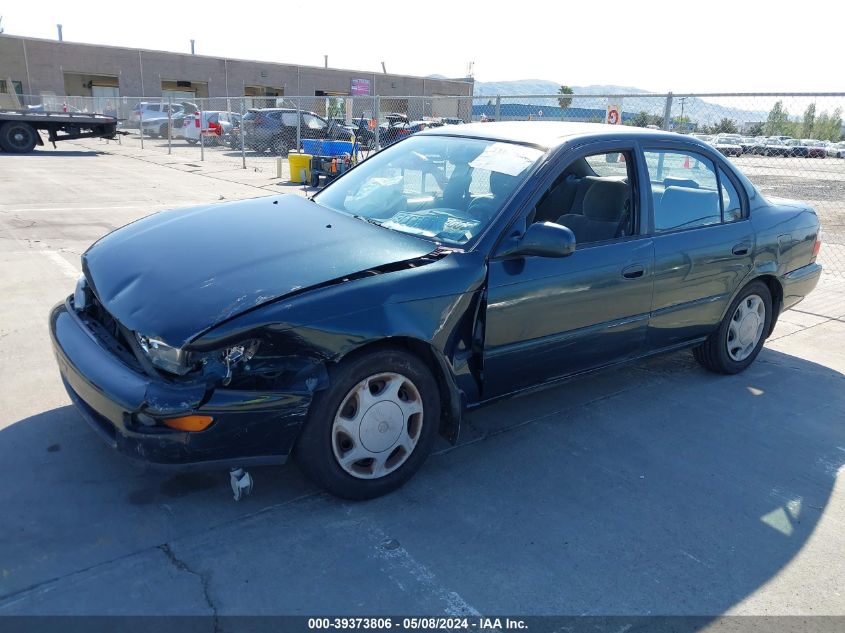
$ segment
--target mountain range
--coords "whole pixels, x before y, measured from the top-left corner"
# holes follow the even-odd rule
[[[608,99],[604,97],[592,98],[588,95],[605,95],[609,94],[644,95],[641,97],[627,97],[621,100],[623,111],[634,113],[644,111],[650,114],[663,115],[665,107],[665,97],[649,97],[649,91],[633,87],[614,85],[589,85],[587,86],[571,86],[574,92],[574,96],[571,107],[603,109],[608,105]],[[672,114],[676,117],[680,115],[682,107],[685,115],[699,122],[714,123],[726,117],[740,123],[766,120],[768,112],[731,107],[694,97],[685,97],[682,104],[680,99],[676,98],[673,103]],[[474,93],[475,97],[511,97],[523,95],[555,95],[561,85],[557,82],[535,79],[525,79],[512,81],[474,82]],[[519,102],[529,102],[534,105],[558,105],[556,98],[521,100]]]

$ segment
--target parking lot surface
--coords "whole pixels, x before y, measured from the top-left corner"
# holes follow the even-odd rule
[[[0,155],[0,261],[5,274],[0,281],[0,458],[4,475],[0,490],[0,614],[496,614],[638,615],[671,614],[845,615],[845,470],[845,280],[827,275],[812,297],[784,315],[754,366],[739,376],[715,376],[700,369],[687,351],[599,373],[477,411],[466,418],[458,446],[442,443],[417,476],[398,493],[365,503],[344,502],[316,491],[292,466],[254,469],[255,492],[234,504],[226,472],[172,475],[143,471],[106,447],[68,404],[50,348],[47,329],[48,309],[72,291],[84,248],[110,230],[157,210],[301,190],[280,184],[270,173],[164,154],[130,155],[99,142],[73,143],[23,156]]]

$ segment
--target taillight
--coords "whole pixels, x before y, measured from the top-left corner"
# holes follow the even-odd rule
[[[198,112],[196,112],[194,116],[195,116],[195,126],[196,128],[200,128],[200,113]]]
[[[813,248],[811,260],[811,263],[815,261],[820,251],[821,245],[821,241],[819,235],[817,234]]]

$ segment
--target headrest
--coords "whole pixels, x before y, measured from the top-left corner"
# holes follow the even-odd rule
[[[623,182],[612,180],[596,179],[585,194],[582,207],[584,216],[593,220],[604,221],[619,221],[624,213],[628,192],[628,186]]]
[[[718,196],[716,191],[683,187],[666,187],[660,202],[660,208],[663,212],[655,214],[655,230],[666,230],[684,226],[691,227],[720,221],[720,210]]]
[[[494,171],[490,173],[489,187],[492,194],[496,197],[500,197],[507,196],[512,190],[517,178],[509,175]]]

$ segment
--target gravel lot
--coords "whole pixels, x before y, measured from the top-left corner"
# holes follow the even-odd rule
[[[293,467],[256,469],[254,494],[237,504],[232,501],[226,473],[164,475],[137,469],[104,445],[68,404],[49,345],[46,322],[49,308],[72,290],[81,252],[94,240],[116,227],[160,209],[300,190],[277,181],[272,159],[240,169],[238,156],[198,160],[199,155],[138,148],[128,141],[71,143],[25,156],[0,155],[0,260],[3,266],[0,312],[0,462],[6,475],[0,485],[0,614],[344,614],[513,614],[617,615],[628,618],[639,615],[845,615],[845,478],[845,279],[829,274],[812,297],[784,316],[754,367],[740,376],[718,377],[700,370],[688,351],[593,375],[469,415],[457,448],[442,444],[411,483],[396,494],[366,503],[345,503],[314,490]],[[748,157],[738,161],[768,194],[810,198],[834,218],[841,208],[845,161],[817,161],[827,175],[786,182],[781,175],[793,159]]]

